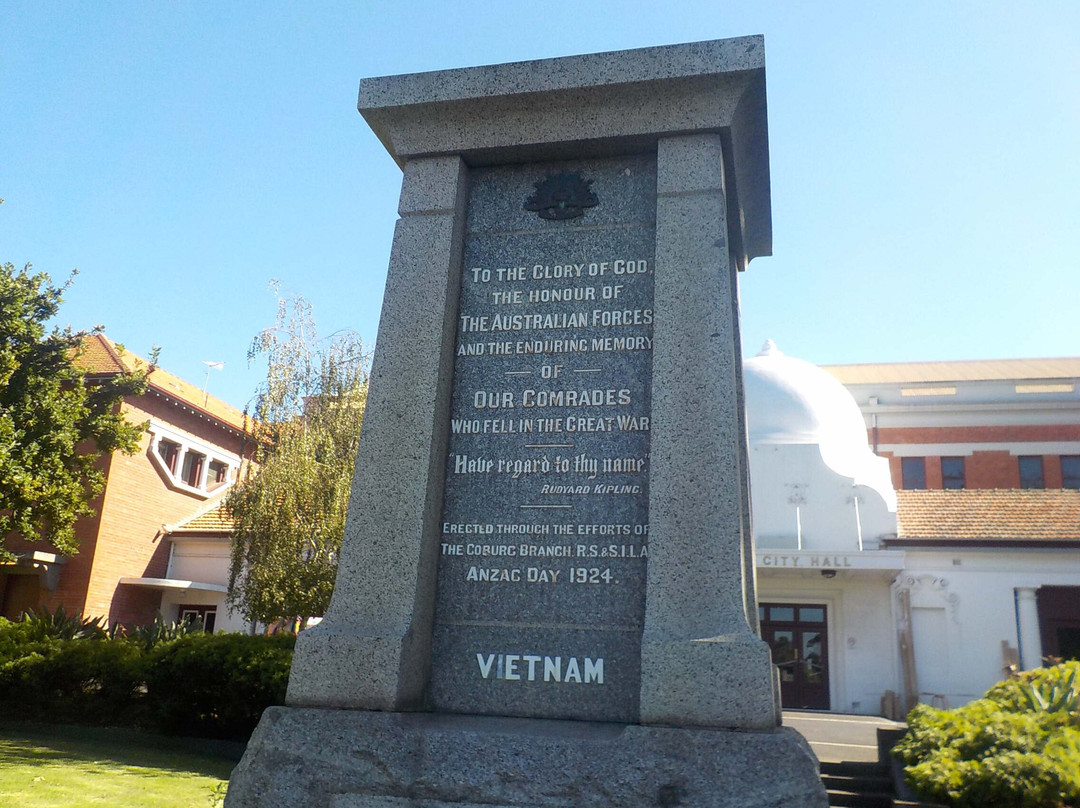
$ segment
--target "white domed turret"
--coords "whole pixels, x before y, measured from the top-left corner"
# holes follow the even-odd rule
[[[820,368],[808,362],[787,356],[780,351],[772,340],[768,340],[756,356],[744,362],[744,369],[749,435],[751,443],[818,444],[849,450],[865,450],[867,446],[866,430],[861,412],[849,392],[834,378]]]
[[[755,531],[762,546],[805,546],[817,549],[862,547],[864,538],[873,544],[880,535],[896,534],[896,499],[887,460],[877,456],[869,448],[864,418],[850,393],[831,375],[811,363],[784,355],[770,339],[756,356],[744,362],[744,381],[751,460],[751,478]]]

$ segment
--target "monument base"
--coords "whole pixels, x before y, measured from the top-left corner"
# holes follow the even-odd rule
[[[232,776],[225,804],[227,808],[483,808],[555,806],[562,808],[622,808],[649,806],[685,806],[717,808],[827,808],[827,799],[814,755],[801,735],[787,728],[757,732],[491,717],[276,707],[267,710]]]

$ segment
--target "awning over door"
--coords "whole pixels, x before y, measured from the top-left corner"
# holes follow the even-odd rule
[[[220,593],[228,593],[227,587],[221,585],[176,579],[150,578],[140,578],[126,577],[119,580],[120,585],[140,586],[161,591],[200,591]]]

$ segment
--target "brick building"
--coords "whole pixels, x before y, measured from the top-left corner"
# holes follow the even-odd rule
[[[866,418],[871,449],[889,459],[895,488],[907,490],[940,489],[1080,489],[1080,358],[876,364],[823,367],[850,391]]]
[[[919,700],[953,707],[977,697],[1013,669],[1038,667],[1046,655],[1080,658],[1080,390],[1080,358],[861,365],[818,368],[768,348],[745,363],[761,628],[779,666],[786,706],[896,715]]]
[[[81,549],[75,556],[64,558],[39,545],[31,545],[9,536],[7,546],[20,557],[17,563],[0,566],[0,615],[13,619],[30,607],[63,608],[70,614],[106,617],[109,623],[136,624],[150,622],[162,606],[163,594],[177,587],[162,582],[167,578],[172,544],[165,538],[171,527],[183,523],[212,508],[238,478],[244,449],[244,414],[158,367],[149,374],[146,394],[124,400],[122,407],[128,421],[148,424],[135,455],[117,453],[102,460],[107,480],[105,490],[93,504],[97,514],[76,524]],[[148,367],[147,363],[99,334],[88,337],[79,360],[91,379]],[[206,591],[220,597],[219,586]]]

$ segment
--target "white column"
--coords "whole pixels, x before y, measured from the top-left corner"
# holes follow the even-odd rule
[[[1017,587],[1015,591],[1017,610],[1017,626],[1021,663],[1021,667],[1026,671],[1042,666],[1042,649],[1035,587]]]

